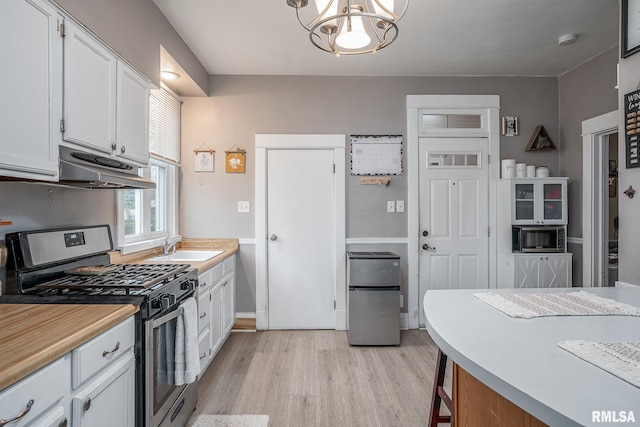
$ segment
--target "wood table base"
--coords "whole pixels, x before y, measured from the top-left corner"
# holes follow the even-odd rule
[[[491,389],[454,363],[453,394],[455,421],[456,427],[490,426],[495,427],[545,427],[548,426]]]

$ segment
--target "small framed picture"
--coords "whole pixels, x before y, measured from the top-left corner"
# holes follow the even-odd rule
[[[502,117],[501,131],[502,135],[507,136],[515,136],[519,134],[519,121],[518,117]]]
[[[622,0],[621,5],[622,12],[621,27],[621,57],[627,57],[639,51],[640,51],[640,0]]]
[[[226,151],[226,159],[225,164],[227,173],[245,173],[245,160],[246,152],[243,150],[239,151]]]
[[[195,156],[195,162],[194,166],[195,172],[213,172],[214,168],[214,151],[196,151]]]

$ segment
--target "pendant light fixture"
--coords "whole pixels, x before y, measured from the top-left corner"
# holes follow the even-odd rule
[[[408,7],[409,0],[287,0],[287,4],[296,9],[296,15],[299,22],[309,33],[309,37],[312,43],[321,50],[338,55],[354,55],[370,53],[375,53],[379,50],[386,47],[395,41],[398,35],[397,23],[404,15]],[[310,1],[315,3],[315,8],[307,6]]]

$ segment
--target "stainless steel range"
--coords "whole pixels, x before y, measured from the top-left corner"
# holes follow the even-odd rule
[[[190,384],[176,385],[160,371],[158,357],[175,345],[166,339],[176,334],[166,333],[168,329],[175,328],[182,309],[181,304],[194,295],[197,284],[197,271],[186,264],[111,264],[108,252],[114,250],[109,225],[19,232],[6,235],[6,244],[9,250],[6,279],[0,302],[13,303],[135,304],[141,308],[136,317],[136,427],[183,426],[194,409],[197,401],[197,381]]]

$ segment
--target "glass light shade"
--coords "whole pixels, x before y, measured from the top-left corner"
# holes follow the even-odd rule
[[[371,41],[370,36],[366,33],[361,16],[351,16],[351,27],[349,30],[348,19],[350,18],[343,18],[342,28],[339,35],[337,36],[335,41],[337,45],[347,49],[358,49],[367,46]],[[360,8],[352,6],[351,11],[354,12],[360,12]]]
[[[380,5],[381,5],[388,10],[392,12],[394,11],[394,0],[371,0],[373,4],[375,10],[378,15],[388,18],[392,18],[392,15],[386,12]]]
[[[337,14],[338,6],[338,0],[315,0],[316,6],[318,11],[318,15],[321,15],[325,9],[329,5],[328,10],[321,16],[321,20],[331,16],[335,16]],[[335,20],[331,20],[333,21],[329,21],[324,25],[336,25]]]

